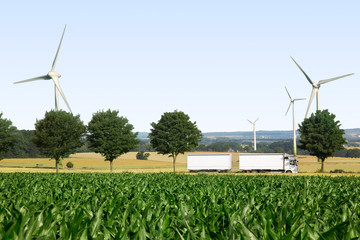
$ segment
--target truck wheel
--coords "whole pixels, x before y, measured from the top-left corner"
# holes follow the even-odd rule
[[[292,173],[292,171],[291,170],[287,170],[286,173]]]

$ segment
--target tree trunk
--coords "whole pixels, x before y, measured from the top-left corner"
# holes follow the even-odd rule
[[[177,172],[176,171],[176,164],[175,166],[176,160],[176,155],[173,154],[173,173]]]
[[[110,160],[110,172],[113,172],[113,160]]]
[[[56,173],[60,172],[59,171],[59,165],[58,167],[59,163],[59,160],[58,159],[54,159],[56,160]]]
[[[325,159],[321,159],[321,172],[324,172],[324,165]]]

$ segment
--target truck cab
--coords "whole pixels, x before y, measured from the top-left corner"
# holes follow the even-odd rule
[[[284,169],[286,173],[298,173],[298,166],[296,157],[290,156],[289,154],[285,154],[285,169]]]

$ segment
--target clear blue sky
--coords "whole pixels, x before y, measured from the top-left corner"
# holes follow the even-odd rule
[[[360,128],[360,112],[358,108],[360,84],[360,1],[228,1],[198,1],[194,0],[168,1],[35,1],[29,1],[1,1],[0,6],[0,111],[20,129],[34,129],[35,121],[44,117],[44,112],[54,108],[54,90],[52,81],[40,81],[14,85],[13,82],[45,74],[50,71],[65,23],[67,27],[55,71],[61,74],[60,83],[73,112],[80,115],[86,125],[93,113],[101,109],[116,109],[134,125],[136,131],[149,131],[151,122],[158,121],[162,113],[177,109],[186,112],[202,131],[249,131],[253,128],[246,119],[255,120],[258,116],[257,130],[292,130],[292,114],[284,115],[290,101],[284,89],[285,84],[294,98],[308,98],[296,103],[296,118],[297,124],[303,120],[312,87],[289,57],[293,56],[314,81],[351,73],[356,74],[324,85],[320,88],[320,107],[336,114],[343,128]],[[67,110],[65,103],[61,100],[60,107]],[[310,111],[315,111],[315,100]]]

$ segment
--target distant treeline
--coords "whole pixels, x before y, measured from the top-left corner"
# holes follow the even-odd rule
[[[208,144],[201,144],[194,150],[198,151],[221,152],[247,152],[270,153],[281,153],[285,152],[290,154],[293,152],[292,147],[292,142],[290,141],[280,141],[269,143],[258,143],[257,146],[257,150],[255,151],[254,152],[253,143],[251,142],[247,144],[244,144],[232,141],[228,142],[220,141],[222,142],[215,142]],[[306,154],[306,152],[301,152],[298,154]]]
[[[257,143],[257,149],[255,152],[253,148],[253,143],[247,140],[237,140],[225,138],[211,139],[205,137],[194,151],[223,152],[248,152],[271,153],[280,153],[285,152],[293,155],[292,140],[285,141],[261,142]],[[16,135],[17,139],[10,151],[2,155],[3,158],[38,158],[45,157],[30,139],[34,136],[34,130],[17,130]],[[338,151],[333,156],[355,158],[360,157],[360,149],[355,148],[351,149],[346,149]],[[151,152],[155,151],[152,147],[149,139],[141,139],[138,148],[131,150],[136,152],[138,151]],[[78,152],[91,152],[86,142],[82,147],[78,149]],[[307,155],[309,153],[298,148],[298,154],[303,155]],[[349,141],[348,146],[359,146],[356,142]]]
[[[203,143],[198,146],[195,150],[196,151],[222,152],[247,152],[252,153],[250,152],[265,153],[281,153],[285,152],[293,155],[293,141],[278,141],[270,143],[257,143],[257,149],[258,150],[254,151],[253,144],[252,142],[245,144],[229,140],[231,141],[225,141],[213,142],[209,144],[205,144]],[[334,156],[337,157],[356,158],[360,158],[360,149],[354,148],[350,149],[345,149],[335,152]],[[297,151],[299,155],[308,155],[309,153],[305,151],[298,148]],[[358,146],[358,144],[351,142],[347,145],[352,146]]]
[[[41,153],[40,151],[31,140],[31,139],[34,135],[34,130],[16,130],[16,140],[11,150],[1,156],[4,158],[39,158],[44,157]]]
[[[11,149],[6,153],[1,156],[0,157],[7,158],[45,158],[46,156],[41,153],[41,152],[35,145],[31,140],[34,136],[34,130],[16,130],[16,141]],[[150,144],[150,140],[146,139],[145,140],[141,140],[139,146],[135,149],[131,151],[140,151],[149,152],[154,151]],[[76,151],[78,152],[92,152],[88,147],[87,143],[84,138],[85,144]]]

